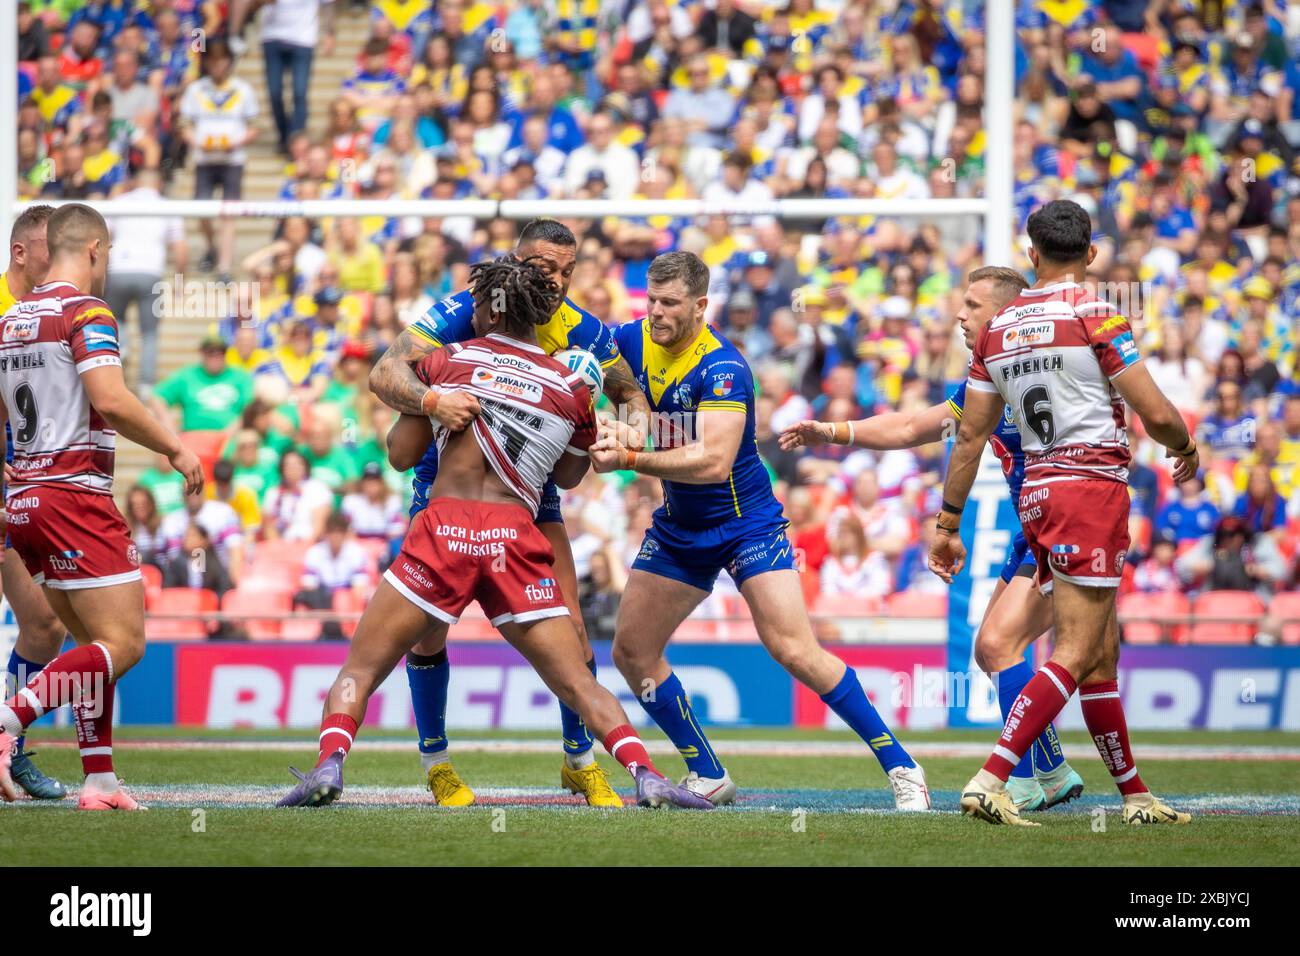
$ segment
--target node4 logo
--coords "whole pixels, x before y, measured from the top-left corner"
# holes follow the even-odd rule
[[[532,603],[555,600],[556,579],[542,578],[535,584],[528,584],[524,590],[525,595]]]

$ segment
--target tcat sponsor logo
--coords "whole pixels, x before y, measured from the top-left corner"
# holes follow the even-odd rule
[[[120,927],[131,928],[133,936],[140,937],[151,935],[152,894],[146,892],[126,893],[84,893],[74,884],[67,893],[56,893],[51,898],[50,926],[61,928]]]

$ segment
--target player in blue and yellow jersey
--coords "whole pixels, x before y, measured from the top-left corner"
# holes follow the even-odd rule
[[[40,586],[36,585],[20,560],[6,560],[0,566],[0,579],[18,625],[17,639],[7,662],[3,690],[6,697],[14,693],[57,656],[66,637],[66,630],[49,605]],[[46,225],[54,207],[35,204],[26,208],[14,221],[10,235],[10,258],[8,271],[0,276],[0,317],[43,281],[49,266],[49,251],[46,242]],[[18,736],[14,749],[10,773],[15,782],[33,799],[61,799],[67,795],[63,784],[43,774],[31,761],[30,753],[23,750],[24,736]],[[14,452],[10,426],[5,422],[6,463],[13,462]]]
[[[474,338],[472,293],[468,290],[442,299],[421,319],[402,332],[373,369],[370,388],[383,402],[405,414],[389,438],[390,461],[402,469],[416,465],[412,516],[426,505],[428,490],[437,472],[437,448],[431,443],[425,403],[431,389],[416,377],[412,365],[437,347]],[[549,322],[537,327],[538,343],[550,354],[569,348],[587,349],[600,361],[605,376],[604,395],[625,408],[620,416],[643,434],[650,409],[608,329],[597,317],[573,305],[566,297],[576,260],[577,243],[572,231],[555,220],[543,219],[530,222],[521,232],[513,253],[516,258],[539,265],[555,285],[557,307]],[[447,626],[434,624],[428,636],[407,658],[407,672],[420,740],[420,749],[431,791],[442,805],[465,805],[473,802],[473,793],[461,780],[449,762],[445,722],[449,669],[445,647]],[[592,740],[577,713],[560,703],[565,758],[561,785],[585,797],[592,806],[621,806],[621,801],[591,753]],[[556,577],[594,673],[595,665],[577,602],[577,578],[570,544],[561,516],[558,489],[548,481],[536,522],[554,549]],[[464,427],[478,411],[473,398],[453,393],[440,397],[434,414],[453,431]],[[412,446],[418,449],[408,462],[404,456]],[[418,435],[413,445],[398,436]]]
[[[817,644],[808,615],[782,508],[775,496],[755,443],[755,393],[752,375],[740,352],[704,322],[710,270],[694,253],[672,252],[656,257],[648,272],[648,315],[643,321],[618,327],[614,337],[650,401],[657,447],[649,452],[622,423],[606,424],[590,456],[597,472],[627,469],[663,480],[665,503],[655,514],[630,573],[620,606],[613,648],[613,659],[642,705],[681,753],[688,769],[683,785],[717,804],[734,802],[737,789],[703,732],[683,686],[663,655],[675,630],[710,592],[719,572],[726,568],[750,608],[759,638],[777,662],[813,691],[867,743],[889,776],[898,809],[929,810],[930,802],[923,774],[871,705],[852,668]]]
[[[1051,600],[1035,588],[1036,564],[1022,531],[1015,536],[976,637],[974,656],[977,665],[995,680],[1003,719],[1035,671],[1024,659],[1026,648],[1052,625]],[[892,412],[853,422],[799,422],[785,429],[780,438],[781,447],[787,450],[833,442],[880,451],[915,447],[954,437],[965,405],[966,382],[961,383],[945,401],[915,414]],[[1083,789],[1082,779],[1065,761],[1054,727],[1050,723],[1008,779],[1007,789],[1021,810],[1043,810],[1079,796]],[[970,273],[959,317],[968,347],[972,348],[980,330],[1028,284],[1015,270],[989,266]],[[988,441],[1001,461],[1013,502],[1017,508],[1024,476],[1024,456],[1020,436],[1009,407]]]

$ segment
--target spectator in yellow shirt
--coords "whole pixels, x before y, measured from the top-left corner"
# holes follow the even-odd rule
[[[355,218],[345,217],[338,220],[332,235],[327,242],[327,252],[329,259],[338,269],[340,286],[344,291],[378,293],[384,290],[386,283],[383,254],[377,245],[362,240],[359,223]]]

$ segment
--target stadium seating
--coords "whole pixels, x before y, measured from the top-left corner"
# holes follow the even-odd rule
[[[151,639],[179,641],[208,639],[212,623],[203,616],[216,612],[219,606],[217,595],[212,590],[197,588],[161,588],[156,594],[151,616],[146,619],[146,636]],[[155,615],[187,615],[182,618],[163,618]]]
[[[904,591],[892,594],[886,599],[885,612],[892,616],[910,618],[946,618],[948,607],[948,594],[934,594],[912,591]]]
[[[1181,593],[1131,593],[1121,597],[1117,604],[1123,640],[1129,644],[1187,643],[1187,629],[1185,624],[1163,624],[1160,619],[1167,618],[1185,617],[1190,611],[1190,601]]]
[[[1191,627],[1189,642],[1195,644],[1248,644],[1253,641],[1258,627],[1258,619],[1265,611],[1264,605],[1254,593],[1246,591],[1215,591],[1203,593],[1192,604],[1192,614],[1198,618]]]
[[[826,616],[857,617],[881,614],[883,610],[883,601],[876,597],[860,597],[852,595],[819,595],[812,609],[813,613]]]
[[[222,602],[222,609],[229,613],[245,615],[258,613],[282,615],[290,613],[293,604],[291,591],[262,588],[250,588],[242,586],[225,593]],[[250,640],[279,640],[282,635],[282,621],[277,618],[263,618],[249,617],[241,623]]]
[[[333,594],[332,602],[333,610],[341,614],[354,613],[363,613],[366,602],[351,589],[341,589]],[[351,639],[356,629],[357,622],[345,620],[341,622],[341,628],[345,637]]]
[[[141,564],[141,570],[145,593],[145,605],[147,610],[153,609],[157,597],[162,588],[162,572],[157,566],[150,564]]]
[[[1281,622],[1280,640],[1285,644],[1300,644],[1300,592],[1288,592],[1274,596],[1269,606],[1269,615]]]

